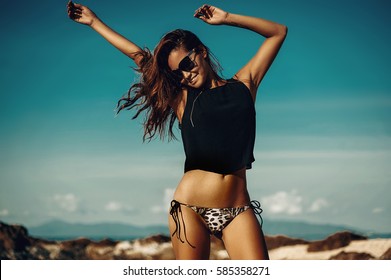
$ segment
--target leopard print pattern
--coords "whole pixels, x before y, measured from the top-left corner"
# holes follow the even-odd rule
[[[246,206],[230,208],[209,208],[193,206],[187,206],[190,208],[201,216],[209,229],[210,233],[218,237],[221,236],[222,230],[237,216],[251,207],[252,206]]]
[[[176,236],[183,244],[184,242],[181,237],[181,224],[183,225],[183,229],[184,235],[186,241],[190,246],[194,248],[194,246],[187,240],[185,224],[184,225],[183,215],[181,210],[181,206],[185,206],[191,209],[197,213],[205,221],[205,225],[208,229],[210,233],[221,239],[223,230],[236,216],[250,208],[254,211],[254,214],[258,215],[260,221],[260,225],[262,228],[263,220],[261,214],[263,211],[259,202],[260,201],[252,200],[249,205],[244,206],[240,207],[226,208],[214,208],[200,207],[179,202],[175,200],[171,201],[170,215],[171,215],[176,227],[172,234],[173,237],[176,233]]]

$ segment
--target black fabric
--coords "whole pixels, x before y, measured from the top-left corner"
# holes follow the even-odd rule
[[[182,118],[181,131],[186,158],[184,172],[197,169],[223,174],[230,174],[245,167],[250,170],[251,165],[254,160],[253,151],[255,140],[255,109],[253,100],[250,91],[242,82],[230,78],[225,85],[202,91],[201,90],[189,89],[184,114]]]

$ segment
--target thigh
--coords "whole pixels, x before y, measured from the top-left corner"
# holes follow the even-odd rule
[[[252,209],[248,209],[237,216],[231,222],[223,231],[222,239],[223,239],[225,247],[231,259],[269,259],[268,253],[263,232],[257,219]]]
[[[181,214],[178,210],[178,222],[180,225],[180,237],[184,243],[178,238],[176,233],[171,237],[173,248],[176,259],[209,259],[210,251],[210,237],[209,232],[205,224],[200,216],[195,212],[191,209],[187,207],[182,205],[181,208]],[[169,227],[171,235],[172,235],[177,227],[171,215],[169,215]],[[192,246],[187,243],[189,242]]]

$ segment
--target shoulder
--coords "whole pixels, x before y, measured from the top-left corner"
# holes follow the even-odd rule
[[[257,89],[253,83],[252,82],[250,78],[239,75],[239,73],[238,73],[233,76],[234,77],[229,80],[233,81],[236,81],[242,84],[247,87],[247,88],[250,92],[254,102],[255,100]]]
[[[170,103],[171,108],[172,108],[176,115],[180,123],[181,123],[182,117],[183,116],[187,101],[187,97],[189,92],[189,89],[185,88],[181,88],[176,94],[176,97]]]

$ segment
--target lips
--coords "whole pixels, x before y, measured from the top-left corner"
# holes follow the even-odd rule
[[[194,79],[199,75],[197,74],[190,79],[192,80],[188,80],[189,85],[190,84],[194,84],[192,83],[196,80]]]

